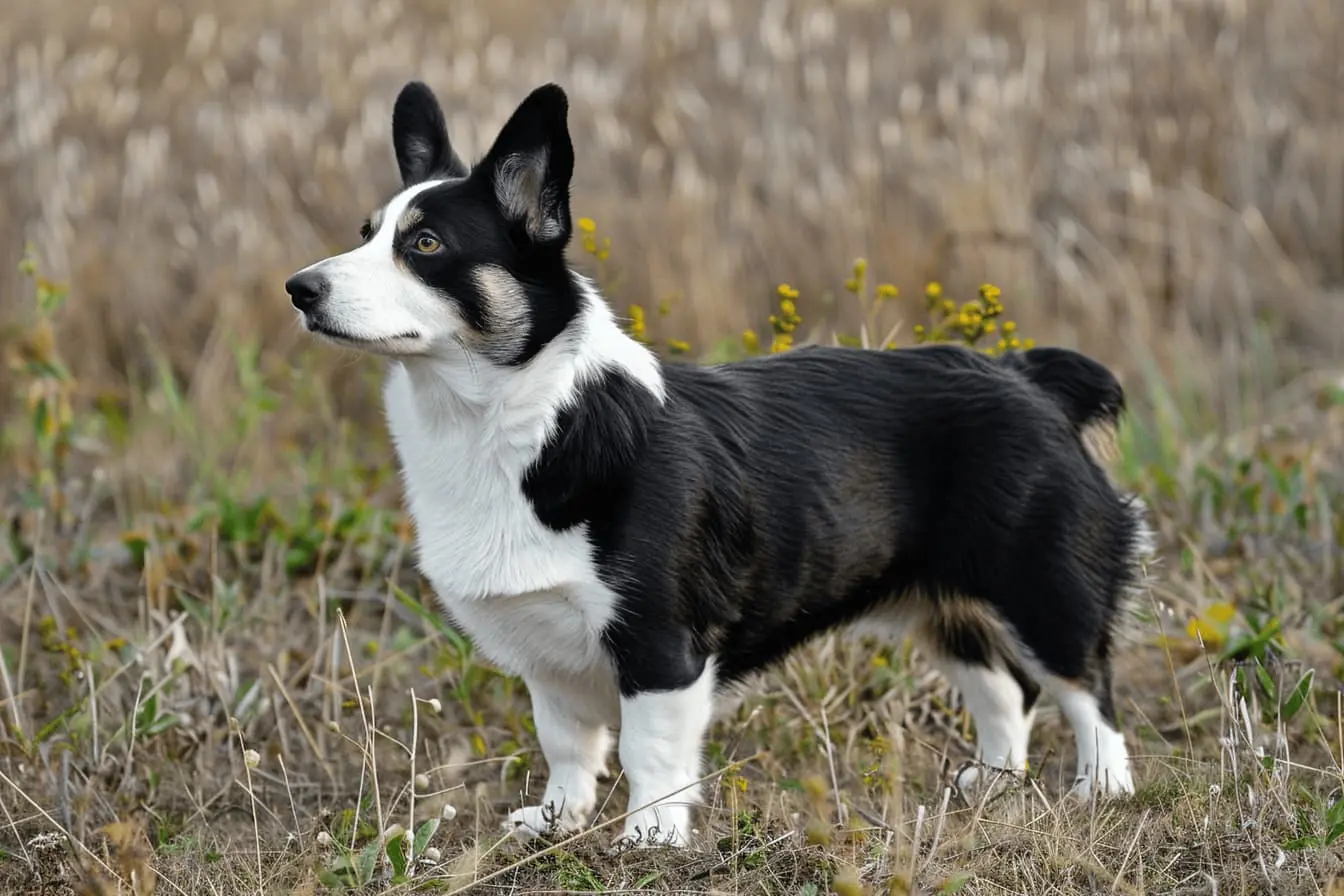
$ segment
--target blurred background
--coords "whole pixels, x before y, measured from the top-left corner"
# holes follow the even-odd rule
[[[906,340],[927,279],[969,299],[981,281],[995,282],[1027,335],[1091,352],[1127,375],[1156,372],[1199,396],[1210,419],[1234,427],[1302,370],[1336,364],[1344,348],[1344,9],[1338,0],[594,0],[572,3],[507,0],[341,0],[317,4],[282,0],[67,0],[8,8],[0,25],[0,167],[4,171],[0,241],[4,295],[23,288],[16,265],[30,243],[45,273],[72,288],[58,335],[81,380],[114,399],[159,359],[187,396],[227,399],[230,340],[240,334],[259,339],[262,369],[284,368],[305,345],[281,285],[290,271],[355,243],[360,220],[397,187],[390,141],[390,105],[406,79],[424,78],[440,95],[458,151],[477,158],[521,97],[546,80],[568,88],[577,161],[574,208],[613,239],[607,284],[614,306],[674,300],[660,330],[701,350],[750,326],[763,328],[781,281],[800,289],[801,340],[854,326],[858,308],[834,300],[856,256],[909,297]],[[314,363],[345,415],[371,411],[350,358],[327,350]],[[0,301],[0,326],[17,306]]]
[[[981,812],[926,815],[946,758],[971,754],[945,682],[906,655],[825,638],[761,685],[762,712],[741,713],[717,756],[764,757],[723,793],[714,829],[740,843],[739,805],[792,830],[831,816],[783,791],[783,780],[812,772],[905,833],[834,837],[824,867],[899,858],[930,829],[942,849],[926,880],[971,869],[1002,893],[1080,892],[1131,874],[1150,892],[1245,892],[1263,878],[1275,892],[1316,892],[1340,864],[1338,846],[1307,849],[1309,824],[1340,830],[1338,701],[1344,656],[1344,0],[32,0],[9,0],[0,16],[0,772],[0,892],[36,891],[7,834],[46,829],[54,816],[89,839],[108,821],[148,814],[161,871],[177,892],[258,892],[261,856],[295,881],[338,853],[289,851],[318,829],[375,843],[425,768],[462,813],[440,843],[459,874],[511,860],[485,840],[539,763],[523,686],[488,669],[446,622],[427,612],[377,394],[380,362],[314,340],[299,327],[282,284],[293,271],[358,243],[361,220],[398,189],[389,118],[400,87],[421,78],[437,91],[459,154],[478,159],[522,97],[548,80],[567,88],[577,160],[572,212],[596,221],[600,259],[575,245],[572,263],[597,278],[619,315],[643,306],[651,339],[688,341],[693,359],[725,358],[752,327],[767,344],[783,283],[798,291],[796,343],[860,331],[911,345],[929,280],[959,303],[993,282],[1020,337],[1082,349],[1120,374],[1133,410],[1116,476],[1150,503],[1161,549],[1148,630],[1119,657],[1116,692],[1148,781],[1145,799],[1099,825],[1047,808],[1032,825],[981,826]],[[733,891],[792,892],[826,876],[786,845]],[[1071,761],[1057,713],[1042,709],[1039,780],[1062,786]],[[859,257],[868,281],[900,288],[873,313],[845,289]],[[711,873],[680,861],[663,882],[700,891]],[[539,863],[515,892],[554,892],[557,877]],[[598,860],[583,887],[633,879]],[[363,724],[365,686],[379,692],[378,728]],[[366,781],[383,789],[375,825],[368,819]]]

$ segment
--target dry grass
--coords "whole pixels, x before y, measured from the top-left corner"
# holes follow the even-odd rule
[[[504,893],[639,889],[735,893],[1342,893],[1344,825],[1344,560],[1344,313],[1336,289],[1344,280],[1344,14],[1333,0],[959,3],[681,2],[556,4],[346,0],[336,3],[33,4],[0,22],[3,293],[25,301],[0,303],[0,397],[0,890],[7,892],[307,893],[354,878],[365,854],[384,890]],[[1029,781],[986,805],[966,806],[940,784],[967,752],[965,721],[941,683],[906,649],[828,638],[768,677],[715,737],[701,852],[606,857],[604,831],[540,854],[499,843],[495,828],[539,764],[524,690],[475,660],[468,644],[419,607],[433,604],[415,574],[368,364],[305,343],[278,285],[292,269],[352,239],[358,220],[394,186],[387,122],[397,87],[422,76],[440,91],[458,145],[474,155],[528,87],[553,78],[570,88],[579,157],[575,207],[614,235],[613,257],[593,267],[619,306],[646,304],[652,337],[685,336],[698,356],[730,356],[743,326],[764,330],[779,280],[801,288],[799,341],[860,328],[908,342],[919,300],[864,307],[841,288],[844,264],[857,254],[910,297],[936,277],[957,297],[992,279],[1028,334],[1091,351],[1124,372],[1136,409],[1116,472],[1154,504],[1165,554],[1144,623],[1121,667],[1117,696],[1137,755],[1140,794],[1123,805],[1079,807],[1060,801],[1071,746],[1052,707],[1040,713]],[[412,880],[393,884],[380,833],[442,817]],[[61,310],[33,311],[53,290],[18,272],[23,242],[72,296]]]

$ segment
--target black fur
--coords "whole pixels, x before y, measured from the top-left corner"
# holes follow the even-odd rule
[[[732,681],[768,665],[814,634],[869,612],[926,594],[931,604],[969,598],[993,609],[1040,664],[1056,675],[1098,686],[1106,673],[1106,650],[1122,594],[1134,579],[1135,518],[1077,438],[1073,419],[1055,395],[1018,374],[1021,366],[948,345],[883,352],[814,347],[712,368],[666,364],[667,404],[660,408],[646,391],[614,372],[587,386],[524,484],[542,522],[558,528],[584,522],[601,567],[624,602],[605,638],[618,663],[622,692],[685,687],[715,655],[721,680]],[[999,655],[1027,677],[1007,644],[952,617],[932,647],[970,663],[988,663]]]
[[[622,602],[604,634],[624,694],[689,687],[713,656],[721,683],[735,681],[776,661],[813,635],[872,612],[907,610],[918,618],[925,648],[971,663],[1003,662],[1022,686],[1028,708],[1041,690],[1027,669],[1041,669],[1089,688],[1111,723],[1110,645],[1125,593],[1135,582],[1140,520],[1084,446],[1083,427],[1116,421],[1124,408],[1124,392],[1105,367],[1072,351],[1042,348],[997,359],[949,345],[895,351],[810,347],[718,367],[664,365],[666,403],[615,367],[581,385],[522,484],[540,522],[555,530],[584,526],[602,576]],[[417,196],[418,224],[443,240],[443,252],[402,260],[459,305],[487,359],[519,366],[575,323],[584,298],[563,256],[570,237],[569,185],[574,163],[563,90],[548,84],[525,99],[480,164]],[[394,136],[404,178],[457,170],[433,95],[410,84],[399,99]],[[517,318],[496,320],[473,274],[485,264],[503,268],[526,294],[525,339],[517,339]]]
[[[1086,426],[1099,423],[1115,425],[1126,408],[1125,396],[1122,387],[1105,367],[1093,359],[1074,351],[1057,347],[1039,347],[1005,356],[1004,363],[1021,371],[1030,379],[1057,399],[1070,419],[1079,430]]]
[[[442,110],[430,88],[421,82],[410,82],[402,89],[395,103],[393,112],[394,148],[404,188],[433,178],[446,177],[464,177],[469,171],[451,147]]]
[[[418,225],[399,237],[399,257],[409,269],[455,304],[474,333],[473,345],[494,362],[516,365],[525,363],[564,329],[577,313],[579,301],[563,254],[572,232],[568,189],[575,159],[566,124],[567,101],[561,88],[549,84],[532,91],[510,118],[483,159],[468,169],[451,149],[440,105],[426,86],[413,81],[400,92],[394,109],[393,143],[406,186],[441,179],[446,181],[417,195],[409,210],[421,213]],[[501,215],[498,184],[501,163],[512,157],[537,160],[543,175],[534,185],[539,212],[555,221],[558,233],[539,240],[528,233],[525,220]],[[525,338],[518,340],[516,315],[499,315],[473,275],[485,263],[502,268],[520,285],[526,297]],[[443,242],[443,250],[428,256],[409,250],[419,234],[427,231]]]

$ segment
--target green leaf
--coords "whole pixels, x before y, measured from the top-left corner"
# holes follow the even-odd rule
[[[1257,678],[1264,693],[1271,703],[1276,702],[1277,698],[1277,687],[1272,677],[1263,665],[1256,664],[1255,669]]]
[[[1314,669],[1308,669],[1290,693],[1283,705],[1281,711],[1282,718],[1286,721],[1292,719],[1305,703],[1312,691],[1312,686],[1314,682]]]
[[[410,856],[407,851],[407,838],[404,833],[388,840],[386,844],[386,852],[393,870],[393,881],[400,881],[405,879],[410,860]]]
[[[1319,848],[1324,844],[1320,837],[1312,836],[1304,836],[1291,839],[1282,844],[1282,848],[1286,851],[1298,851],[1306,849],[1315,849]]]
[[[359,853],[354,866],[356,877],[356,884],[361,886],[372,881],[375,873],[378,859],[381,849],[381,843],[375,838]]]
[[[422,856],[441,823],[438,817],[429,819],[422,823],[416,832],[413,845],[413,855],[417,857]]]
[[[1327,829],[1327,833],[1324,839],[1326,844],[1331,844],[1336,840],[1344,836],[1344,795],[1341,795],[1328,809],[1325,817]]]

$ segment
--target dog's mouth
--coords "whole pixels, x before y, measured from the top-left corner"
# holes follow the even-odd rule
[[[420,334],[413,332],[406,332],[388,336],[374,337],[363,337],[354,335],[334,327],[320,319],[304,317],[305,328],[310,332],[338,342],[359,346],[378,346],[398,342],[418,339]]]

